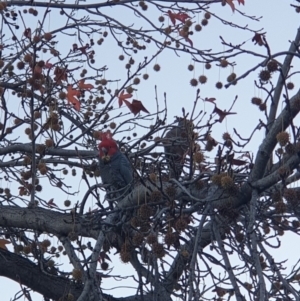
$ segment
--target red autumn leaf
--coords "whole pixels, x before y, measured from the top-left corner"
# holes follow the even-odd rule
[[[18,186],[19,191],[19,195],[22,196],[27,194],[27,191],[24,186],[20,186],[19,188]]]
[[[175,18],[183,23],[185,23],[186,19],[187,19],[191,18],[185,13],[177,13],[175,16]]]
[[[240,4],[245,5],[245,4],[244,0],[237,0],[239,4],[240,6]]]
[[[176,14],[173,14],[169,9],[168,11],[168,15],[170,19],[174,26],[176,23],[176,21],[174,15]]]
[[[47,204],[50,208],[51,207],[59,207],[54,203],[54,199],[53,198],[51,199],[47,202]]]
[[[78,99],[76,98],[79,97],[81,94],[82,93],[78,90],[73,89],[71,85],[68,85],[67,99],[69,103],[73,104],[76,110],[79,111],[80,111],[80,103]]]
[[[34,74],[41,74],[42,72],[42,68],[40,66],[36,65],[34,68]]]
[[[233,1],[234,0],[226,0],[227,3],[231,8],[233,12],[235,11],[235,7]]]
[[[32,29],[29,28],[25,29],[24,34],[25,37],[27,38],[31,38],[31,30]]]
[[[91,84],[87,84],[83,83],[85,82],[85,79],[83,79],[79,81],[78,84],[79,88],[82,90],[90,90],[94,88],[95,87]]]
[[[124,89],[120,94],[118,98],[119,107],[121,107],[123,103],[124,100],[128,98],[131,98],[132,96],[132,94],[124,94]]]
[[[133,99],[132,103],[131,103],[125,99],[124,100],[124,101],[127,106],[134,115],[136,115],[142,111],[146,113],[150,114],[148,110],[144,107],[141,101]]]
[[[68,70],[65,68],[60,68],[57,66],[54,71],[54,75],[55,75],[54,79],[57,84],[61,84],[63,80],[64,81],[67,81],[67,74]]]
[[[217,107],[216,105],[214,110],[213,113],[217,113],[219,116],[220,117],[218,121],[221,123],[227,115],[237,114],[238,113],[230,112],[222,111],[221,109],[217,108]]]
[[[170,19],[174,26],[175,26],[176,22],[176,20],[178,20],[183,23],[187,20],[185,19],[191,18],[185,13],[180,12],[178,13],[174,13],[169,10],[167,11],[169,12],[167,12]]]
[[[255,46],[257,44],[261,46],[264,44],[263,37],[264,34],[255,33],[254,37],[252,38],[252,42],[255,42]]]
[[[53,64],[49,63],[49,60],[51,59],[48,59],[45,64],[44,67],[46,69],[51,69],[53,66]]]

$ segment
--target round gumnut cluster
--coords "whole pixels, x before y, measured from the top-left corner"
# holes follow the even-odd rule
[[[266,105],[265,101],[263,104],[262,102],[259,106],[259,110],[261,111],[265,111],[267,106]]]
[[[225,140],[226,142],[226,140],[230,140],[231,138],[230,134],[228,132],[224,132],[226,133],[223,133],[222,137],[224,141]]]
[[[228,175],[226,175],[222,177],[221,180],[221,186],[225,189],[229,189],[233,187],[234,186],[234,182],[232,178]]]
[[[152,202],[155,203],[160,201],[162,197],[162,195],[160,191],[159,190],[155,190],[151,193],[150,197]]]
[[[205,69],[207,69],[207,70],[211,69],[211,64],[210,63],[206,63],[205,65]]]
[[[205,12],[204,17],[206,19],[210,19],[211,18],[211,14],[209,12]]]
[[[287,89],[292,90],[294,88],[294,84],[292,82],[288,82],[290,83],[287,83]]]
[[[157,243],[157,235],[155,233],[151,233],[147,236],[146,240],[149,245],[151,245],[155,243]]]
[[[127,263],[131,260],[131,256],[130,252],[122,251],[120,253],[120,258],[123,263]]]
[[[139,1],[139,5],[142,9],[142,10],[146,11],[148,8],[147,4],[143,1]]]
[[[146,204],[144,204],[139,208],[138,213],[138,214],[140,218],[145,220],[146,219],[147,219],[152,216],[152,211],[150,206]]]
[[[207,77],[205,75],[201,75],[200,77],[199,75],[199,80],[200,84],[205,84],[207,81]]]
[[[208,20],[204,18],[203,20],[202,18],[201,25],[203,26],[207,26],[208,24]]]
[[[264,69],[260,71],[259,76],[260,80],[264,82],[267,82],[271,77],[270,71],[266,70],[268,69]]]
[[[286,211],[286,204],[282,201],[275,203],[275,212],[278,213],[285,213]]]
[[[267,64],[267,68],[269,72],[273,72],[277,70],[278,68],[278,63],[274,60],[270,60]]]
[[[221,83],[220,81],[216,83],[216,88],[218,89],[222,89],[223,85],[222,82]]]
[[[190,81],[190,85],[194,87],[196,87],[198,84],[198,80],[194,78],[193,77]]]
[[[152,250],[155,255],[157,258],[161,258],[164,257],[165,253],[165,251],[163,245],[157,242],[152,245]]]
[[[159,72],[161,68],[159,64],[155,64],[153,68],[154,70],[158,72],[158,70]]]
[[[194,65],[190,64],[188,66],[188,70],[191,71],[195,70],[194,69]]]
[[[283,192],[283,196],[287,201],[288,202],[292,202],[296,197],[296,192],[292,189],[285,189],[284,194]]]
[[[52,33],[48,32],[44,34],[44,38],[46,41],[50,41],[52,38]]]
[[[178,236],[177,237],[176,233],[172,232],[172,230],[169,231],[168,230],[164,238],[165,245],[166,243],[169,246],[175,243]]]
[[[226,59],[222,59],[221,61],[220,59],[220,65],[222,68],[226,68],[228,65],[228,61]]]
[[[284,146],[288,143],[290,138],[288,133],[285,131],[283,131],[279,133],[276,136],[276,138],[278,142],[281,145],[279,146]]]
[[[227,82],[231,83],[232,82],[236,79],[236,73],[232,72],[227,78]]]
[[[204,161],[204,156],[202,152],[199,152],[195,153],[193,158],[196,163],[200,163]]]
[[[161,16],[158,18],[159,22],[164,22],[165,19],[164,16]]]
[[[79,269],[73,269],[72,274],[72,278],[73,276],[74,280],[81,280],[83,275],[81,270]]]
[[[174,186],[168,185],[170,186],[167,186],[165,190],[166,194],[170,197],[175,197],[176,193],[176,188]]]
[[[115,122],[111,122],[109,126],[110,126],[111,129],[115,129],[116,127],[116,123]]]
[[[138,232],[136,233],[135,233],[132,239],[132,243],[136,246],[140,246],[143,243],[144,239],[144,235],[142,233]]]
[[[200,32],[202,30],[202,26],[200,24],[196,24],[194,28],[196,32]]]
[[[187,227],[188,223],[187,223],[186,219],[185,219],[181,217],[182,218],[179,218],[176,222],[175,227],[178,232],[184,231]]]
[[[251,100],[252,104],[259,106],[262,102],[262,99],[257,97],[253,97]]]

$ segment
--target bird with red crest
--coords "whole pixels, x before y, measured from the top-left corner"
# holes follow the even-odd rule
[[[109,193],[108,198],[114,198],[120,200],[126,196],[132,190],[133,180],[133,170],[131,164],[125,155],[120,150],[116,141],[112,138],[112,134],[108,131],[101,134],[101,141],[98,146],[99,152],[99,162],[100,174],[102,181],[102,183],[106,185],[106,189]]]

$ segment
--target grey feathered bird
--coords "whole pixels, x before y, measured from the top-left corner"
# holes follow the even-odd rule
[[[100,175],[102,179],[102,183],[107,184],[107,191],[114,192],[116,197],[120,198],[124,197],[132,190],[133,178],[133,170],[131,165],[127,158],[119,149],[117,143],[113,140],[110,131],[102,135],[102,140],[98,146],[99,150],[100,160],[99,164],[100,170]]]
[[[190,141],[189,137],[191,133],[192,127],[192,122],[184,118],[177,118],[178,125],[173,127],[171,130],[166,133],[164,141],[164,146],[165,156],[169,166],[169,174],[170,178],[178,179],[182,173],[184,165],[185,156],[189,148]]]

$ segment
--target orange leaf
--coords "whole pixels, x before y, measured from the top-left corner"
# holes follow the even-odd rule
[[[252,41],[256,44],[254,45],[258,44],[260,46],[264,45],[264,40],[263,42],[264,34],[265,33],[258,34],[260,33],[255,33],[254,38],[253,36]]]
[[[79,111],[80,111],[80,103],[78,99],[75,97],[79,97],[81,94],[82,93],[78,90],[73,89],[71,85],[68,85],[67,99],[69,103],[73,104],[76,110]]]
[[[54,79],[57,84],[61,84],[63,80],[64,81],[67,81],[67,71],[69,71],[65,68],[62,69],[58,67],[56,67],[54,71],[54,75],[55,75]]]
[[[37,64],[34,68],[34,73],[37,74],[41,74],[42,72],[42,68],[39,66]]]
[[[120,94],[118,98],[119,107],[121,107],[123,103],[124,100],[128,98],[131,98],[132,96],[132,94],[124,94],[124,89]]]
[[[48,204],[49,207],[59,207],[54,203],[54,199],[53,198],[49,200],[47,204]]]
[[[168,15],[170,19],[174,26],[176,23],[176,19],[175,21],[174,13],[172,13],[169,9],[168,11]]]
[[[78,84],[79,88],[82,90],[90,90],[94,88],[95,87],[91,84],[87,84],[83,83],[85,82],[85,79],[83,79],[79,81]]]
[[[25,37],[30,39],[31,37],[31,28],[27,28],[26,30],[25,28],[24,35]]]
[[[220,117],[218,121],[221,123],[227,115],[237,114],[238,113],[230,112],[222,111],[221,109],[217,108],[217,107],[216,105],[214,110],[213,113],[217,113],[219,116]]]
[[[174,26],[175,26],[176,22],[176,19],[181,22],[184,23],[185,23],[186,19],[191,18],[185,13],[180,12],[178,13],[174,13],[169,10],[167,11],[169,12],[167,12],[170,19]]]
[[[51,69],[53,65],[54,64],[49,63],[49,60],[51,59],[48,59],[45,64],[44,67],[46,69]]]
[[[235,11],[235,7],[233,1],[234,0],[226,0],[227,3],[231,8],[233,12]]]
[[[0,239],[0,248],[3,249],[7,250],[6,244],[10,244],[11,242],[7,240],[3,239]]]
[[[131,103],[125,99],[124,100],[124,101],[127,106],[134,115],[136,115],[142,111],[146,113],[150,114],[148,110],[144,107],[141,101],[133,99],[132,103]]]

